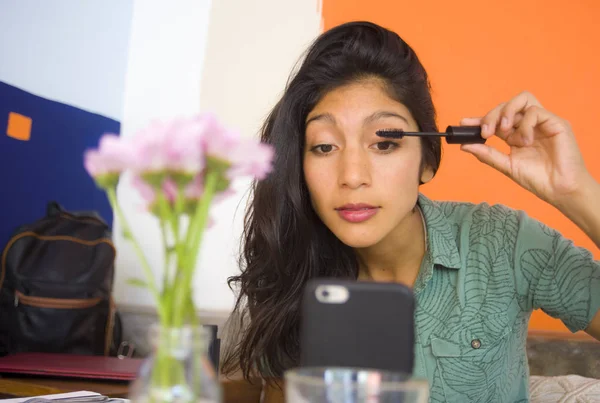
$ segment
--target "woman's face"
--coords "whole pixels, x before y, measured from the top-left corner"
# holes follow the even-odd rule
[[[431,178],[433,172],[427,168],[420,176],[421,152],[420,138],[406,137],[400,140],[385,139],[377,136],[375,131],[389,129],[400,129],[406,131],[417,131],[418,127],[411,114],[406,107],[389,97],[380,81],[370,80],[347,85],[328,92],[307,116],[303,162],[304,174],[314,209],[323,222],[344,244],[356,248],[364,248],[376,245],[397,231],[402,231],[404,219],[412,212],[417,202],[420,178],[425,182]]]

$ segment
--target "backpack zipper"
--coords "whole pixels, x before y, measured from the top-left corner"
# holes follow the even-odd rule
[[[28,296],[15,289],[14,298],[14,305],[16,308],[19,304],[41,308],[68,309],[83,309],[92,307],[101,302],[102,298],[74,299],[65,299],[41,297]]]

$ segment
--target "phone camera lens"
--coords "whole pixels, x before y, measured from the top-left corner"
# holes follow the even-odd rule
[[[326,298],[329,297],[330,293],[328,292],[330,291],[324,290],[321,293],[322,297]]]

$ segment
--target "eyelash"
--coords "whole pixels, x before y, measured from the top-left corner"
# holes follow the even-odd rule
[[[330,153],[332,151],[328,152],[319,151],[322,147],[331,146],[333,150],[333,145],[329,144],[320,144],[311,148],[310,151],[318,155],[326,155]]]
[[[395,141],[386,140],[379,142],[375,143],[375,145],[384,144],[388,145],[388,150],[381,150],[377,149],[377,151],[383,154],[388,154],[392,152],[401,146]],[[320,144],[311,148],[310,151],[318,155],[323,156],[330,154],[334,150],[327,152],[319,151],[322,147],[329,146],[334,147],[330,144]]]
[[[386,150],[376,150],[378,151],[385,154],[390,153],[396,149],[400,147],[400,146],[397,142],[388,140],[384,141],[383,141],[376,143],[377,145],[382,144],[388,144],[390,147]]]

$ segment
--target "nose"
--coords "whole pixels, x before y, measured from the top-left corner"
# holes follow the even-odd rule
[[[346,187],[352,189],[357,189],[371,184],[370,162],[367,153],[359,148],[353,149],[347,148],[342,153],[339,163],[339,185],[342,187]]]

